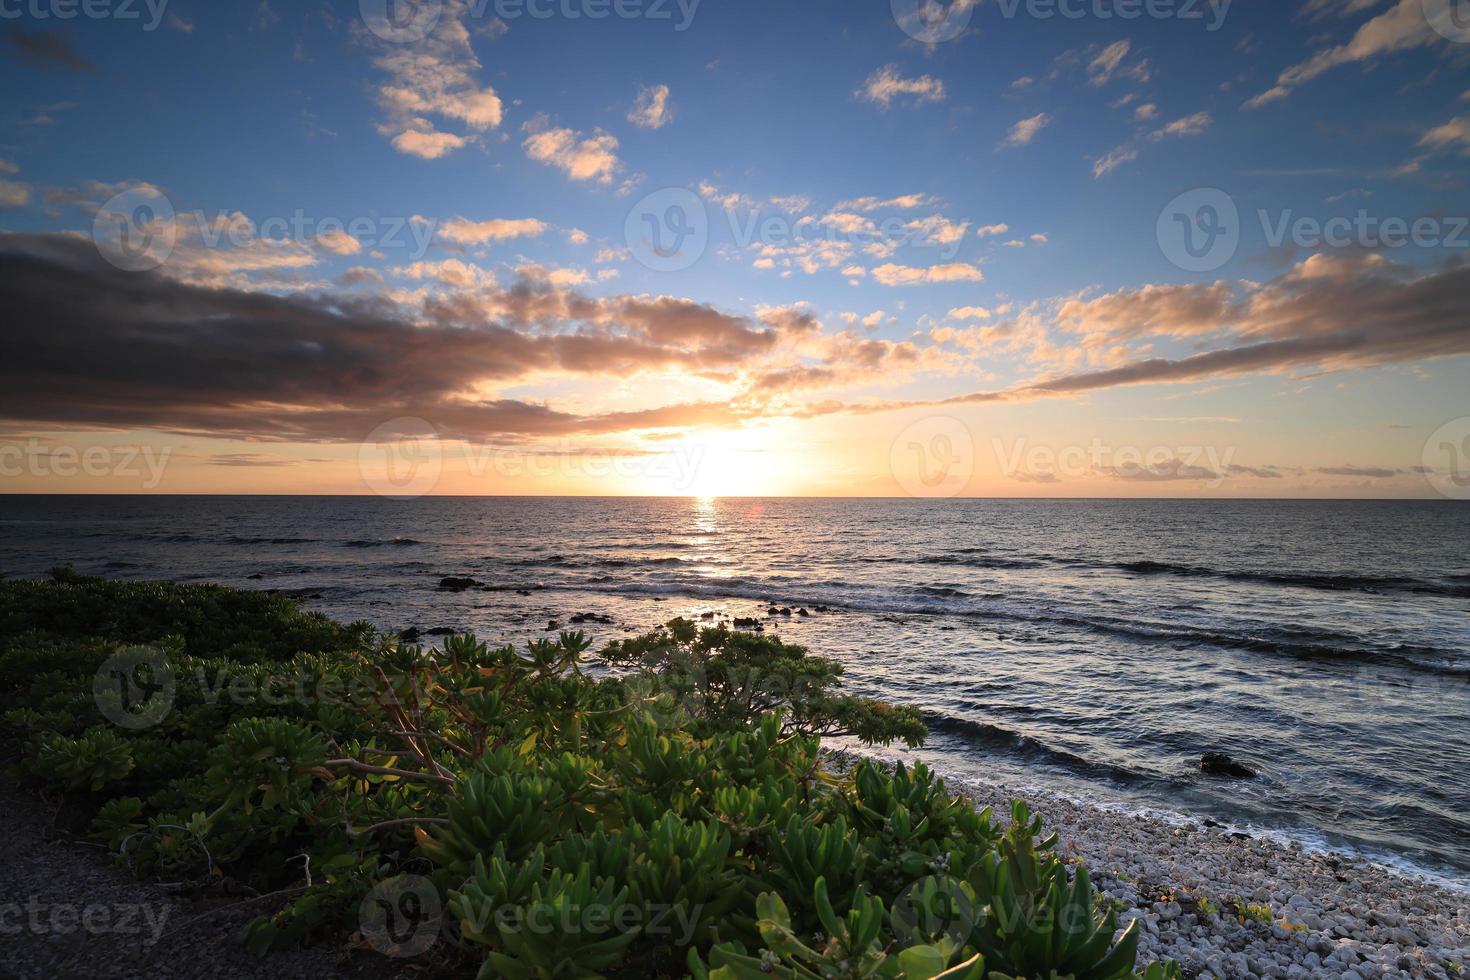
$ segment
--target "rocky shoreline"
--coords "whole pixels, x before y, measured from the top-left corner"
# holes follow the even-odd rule
[[[1115,902],[1121,926],[1135,918],[1143,920],[1139,960],[1174,959],[1188,976],[1243,980],[1254,978],[1427,978],[1465,980],[1470,974],[1470,894],[1397,872],[1368,860],[1336,853],[1308,851],[1299,844],[1246,834],[1208,821],[1178,821],[1106,809],[1032,791],[1013,792],[999,786],[949,779],[950,787],[1005,815],[1014,796],[1024,799],[1061,838],[1060,853],[1085,863],[1095,887]]]

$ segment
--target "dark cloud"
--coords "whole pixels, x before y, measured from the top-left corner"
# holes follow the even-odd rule
[[[38,67],[57,68],[92,72],[96,67],[77,53],[72,47],[67,35],[60,31],[26,31],[13,26],[6,36],[10,46],[22,62]]]
[[[1188,464],[1176,458],[1153,465],[1144,465],[1130,462],[1114,467],[1099,467],[1098,471],[1101,475],[1132,482],[1153,482],[1219,480],[1223,478],[1221,474],[1210,468]]]
[[[1254,467],[1235,464],[1226,467],[1227,474],[1233,476],[1242,475],[1266,479],[1277,479],[1282,478],[1284,474],[1275,467]]]
[[[1343,466],[1317,468],[1315,472],[1326,475],[1349,477],[1360,477],[1380,479],[1393,477],[1407,471],[1378,467],[1366,467],[1345,465]]]
[[[358,440],[386,418],[423,417],[447,436],[472,438],[501,433],[571,434],[737,421],[744,416],[729,404],[677,404],[649,410],[582,416],[512,399],[479,397],[480,386],[551,370],[620,377],[640,370],[732,364],[771,345],[771,333],[692,301],[627,296],[595,301],[569,293],[521,290],[521,296],[562,310],[554,329],[524,329],[488,314],[487,307],[516,306],[516,297],[431,304],[424,323],[382,297],[279,295],[185,284],[155,273],[124,273],[103,261],[90,242],[78,236],[0,235],[0,339],[7,353],[0,367],[0,418],[36,423],[165,429],[169,431],[275,439]]]

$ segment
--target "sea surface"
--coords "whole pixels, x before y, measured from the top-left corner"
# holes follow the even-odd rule
[[[758,617],[783,638],[844,662],[848,688],[922,708],[932,737],[914,756],[959,775],[1127,808],[1187,814],[1373,856],[1398,866],[1470,884],[1470,506],[1453,502],[1101,501],[602,498],[42,497],[0,496],[0,573],[33,577],[56,565],[116,578],[165,578],[286,591],[340,620],[367,619],[383,630],[451,628],[502,641],[524,642],[581,613],[612,618],[581,627],[604,640],[684,615]],[[1198,758],[1220,750],[1260,771],[1258,778],[1239,781],[1201,775]],[[471,576],[494,590],[439,591],[442,576]],[[793,615],[767,616],[772,603]]]

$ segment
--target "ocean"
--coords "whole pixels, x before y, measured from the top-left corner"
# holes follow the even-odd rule
[[[682,616],[757,617],[782,638],[844,662],[848,688],[922,708],[932,733],[925,748],[887,754],[922,759],[956,775],[1130,809],[1205,817],[1470,883],[1470,506],[1455,502],[758,499],[428,497],[407,501],[370,497],[6,496],[0,506],[0,573],[39,576],[55,565],[114,578],[164,578],[284,591],[339,620],[367,620],[384,631],[450,629],[521,643],[584,613],[612,619],[580,626],[602,641]],[[1253,780],[1203,776],[1198,758],[1221,750],[1259,771]],[[444,576],[469,576],[490,587],[449,593],[438,588]]]

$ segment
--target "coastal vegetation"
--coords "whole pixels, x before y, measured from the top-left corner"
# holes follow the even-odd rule
[[[49,582],[0,581],[0,696],[14,774],[64,799],[62,827],[104,846],[130,871],[184,890],[234,888],[263,909],[240,939],[259,953],[310,942],[354,942],[450,975],[519,978],[694,976],[698,980],[785,978],[1171,978],[1172,964],[1136,965],[1137,921],[1119,936],[1115,908],[1095,893],[1085,867],[1062,860],[1040,820],[1017,802],[1003,820],[953,793],[925,765],[886,767],[865,759],[846,773],[827,765],[820,739],[843,735],[873,745],[924,741],[917,711],[842,692],[842,666],[773,637],[678,620],[596,651],[580,631],[498,648],[461,634],[432,649],[381,636],[365,623],[338,624],[279,595],[209,586],[110,582],[56,571]]]

